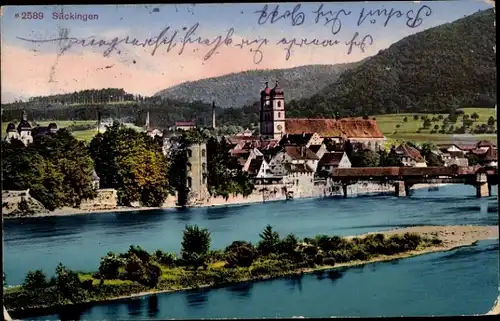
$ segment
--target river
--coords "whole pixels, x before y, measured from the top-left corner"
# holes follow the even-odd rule
[[[88,271],[97,269],[100,257],[111,251],[126,251],[130,244],[138,245],[150,251],[157,249],[178,252],[183,230],[186,224],[197,224],[212,231],[212,248],[221,248],[235,240],[258,241],[258,235],[267,224],[274,226],[281,234],[294,233],[300,237],[313,236],[320,233],[332,235],[351,235],[415,225],[498,225],[498,214],[497,187],[493,189],[493,197],[476,200],[474,187],[461,185],[448,185],[432,191],[426,189],[414,190],[410,198],[398,198],[390,196],[358,197],[343,199],[308,199],[239,206],[188,209],[183,211],[170,210],[97,214],[10,220],[4,221],[4,267],[8,284],[20,284],[28,270],[40,268],[52,276],[59,261],[73,269]],[[380,276],[368,277],[372,268],[366,267],[361,274],[345,272],[362,284],[349,290],[352,295],[364,293],[358,310],[351,310],[339,303],[337,308],[331,305],[333,301],[320,299],[334,296],[336,292],[314,295],[317,309],[308,309],[299,314],[301,304],[293,304],[293,300],[305,299],[306,295],[292,291],[283,298],[271,300],[269,295],[285,291],[288,281],[278,280],[252,285],[258,291],[269,290],[268,299],[259,298],[234,316],[235,310],[220,310],[215,303],[200,310],[202,314],[175,303],[167,303],[172,309],[161,310],[157,317],[195,318],[203,316],[254,317],[258,315],[249,315],[250,311],[261,311],[262,315],[275,317],[278,312],[283,316],[297,315],[318,316],[330,315],[325,309],[332,308],[331,315],[344,315],[347,308],[354,316],[356,311],[365,316],[398,314],[397,309],[390,312],[391,304],[379,305],[370,303],[371,308],[363,308],[366,299],[388,297],[395,302],[408,294],[407,302],[413,302],[419,298],[410,299],[413,287],[430,290],[420,300],[438,300],[432,298],[443,291],[460,302],[454,309],[464,308],[469,304],[457,297],[457,288],[448,288],[447,280],[450,274],[441,271],[443,263],[438,263],[449,254],[434,254],[402,261],[398,264],[377,264],[374,272],[402,268],[399,279],[389,276],[388,272],[381,272]],[[485,279],[480,288],[475,284],[474,296],[481,292],[479,301],[492,305],[498,293],[498,281],[490,283],[487,275],[498,275],[498,254],[495,261],[491,254],[470,261],[466,257],[463,264],[459,261],[448,267],[458,277],[464,273]],[[395,280],[406,283],[405,287],[373,291],[368,284],[379,282],[393,284],[387,280]],[[204,296],[200,294],[170,294],[159,296],[158,305],[190,297]],[[104,316],[102,309],[107,305],[94,308],[86,318],[91,319],[97,318],[126,317],[123,311]],[[432,273],[427,277],[423,271],[412,278],[410,271],[433,257],[437,260],[426,268]],[[206,292],[211,302],[223,301],[229,290],[222,289]],[[122,306],[146,304],[150,298],[131,301]],[[445,305],[435,303],[429,305],[429,309],[446,309]],[[306,276],[302,283],[316,282],[312,276]],[[329,283],[325,281],[314,293],[328,290],[320,290]],[[283,284],[272,289],[265,288],[271,284]],[[488,287],[495,290],[489,298],[487,291]],[[260,301],[270,305],[268,309],[260,306]],[[239,300],[240,294],[235,292],[233,300]],[[109,304],[110,309],[123,305]],[[128,315],[133,319],[142,315]],[[291,302],[282,307],[283,302]]]

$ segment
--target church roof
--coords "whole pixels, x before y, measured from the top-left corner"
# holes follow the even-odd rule
[[[317,133],[322,137],[360,138],[385,138],[377,126],[376,121],[371,120],[353,119],[343,119],[339,120],[331,119],[286,119],[285,127],[287,133],[292,134],[313,133]]]
[[[15,124],[13,123],[9,123],[7,126],[6,132],[8,133],[9,132],[15,132],[16,130]]]
[[[18,131],[25,130],[30,130],[31,128],[31,126],[27,120],[23,120],[18,124],[17,129]]]

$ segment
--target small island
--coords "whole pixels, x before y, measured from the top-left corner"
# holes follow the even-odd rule
[[[22,286],[5,288],[5,274],[4,278],[4,305],[13,314],[22,314],[38,311],[58,310],[64,306],[119,299],[157,293],[223,286],[241,282],[254,281],[321,271],[335,272],[337,268],[409,257],[432,252],[445,251],[459,247],[472,245],[479,240],[498,238],[498,226],[419,226],[348,237],[320,235],[313,238],[300,239],[292,234],[282,238],[269,224],[260,235],[260,241],[255,245],[245,241],[235,241],[224,249],[218,250],[210,250],[211,236],[209,230],[196,226],[186,226],[182,239],[180,256],[160,250],[149,253],[138,246],[131,246],[126,253],[109,253],[102,258],[97,271],[92,273],[85,273],[70,270],[60,263],[54,276],[48,280],[43,270],[29,271]]]

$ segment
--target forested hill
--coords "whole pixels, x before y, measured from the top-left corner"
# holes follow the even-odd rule
[[[361,63],[357,63],[329,65],[308,65],[288,69],[254,70],[230,74],[218,77],[204,79],[191,82],[187,82],[168,88],[157,93],[154,95],[172,99],[191,102],[196,101],[200,101],[211,103],[214,99],[218,107],[225,108],[233,107],[236,108],[250,104],[259,99],[259,94],[263,87],[266,80],[270,81],[270,86],[273,86],[276,79],[280,80],[280,84],[283,88],[287,88],[287,99],[297,99],[309,97],[325,86],[335,81],[342,72]]]
[[[494,106],[496,99],[496,55],[493,49],[496,40],[495,19],[493,8],[466,17],[449,24],[441,25],[407,37],[392,45],[356,68],[348,70],[340,75],[337,81],[327,86],[310,98],[288,103],[288,116],[330,116],[335,114],[346,115],[381,114],[398,112],[431,112],[442,111],[461,106]]]

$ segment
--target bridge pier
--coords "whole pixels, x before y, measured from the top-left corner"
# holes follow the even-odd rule
[[[342,184],[342,186],[343,198],[347,198],[347,194],[348,186],[347,184]]]
[[[476,197],[478,197],[478,198],[491,196],[491,184],[488,183],[487,176],[485,173],[478,173],[476,176]]]
[[[402,197],[409,196],[409,185],[407,184],[403,181],[399,181],[394,184],[395,192],[395,196],[398,197]]]

